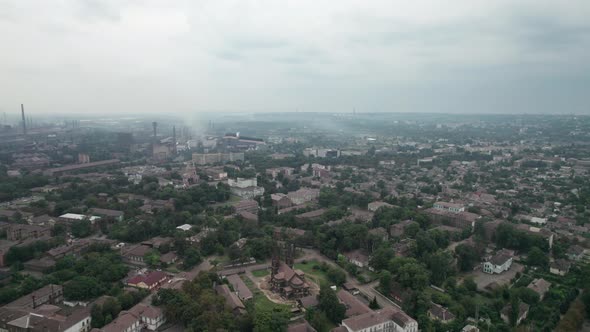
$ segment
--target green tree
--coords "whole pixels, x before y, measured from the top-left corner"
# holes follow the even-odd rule
[[[549,263],[549,259],[547,255],[547,254],[537,247],[533,247],[528,251],[527,264],[528,264],[532,266],[536,266],[538,267],[545,268],[547,267]]]
[[[444,251],[440,250],[428,256],[426,260],[427,261],[427,265],[431,273],[431,280],[434,285],[440,286],[447,278],[455,274],[454,267],[453,257],[449,251]]]
[[[88,220],[79,220],[81,221],[76,221],[71,224],[71,231],[72,235],[78,238],[83,238],[88,236],[92,234],[92,226],[90,221]]]
[[[404,265],[399,269],[398,276],[398,280],[402,286],[410,288],[414,290],[421,290],[428,286],[430,278],[430,273],[424,266],[417,263],[409,263]]]
[[[330,320],[335,324],[339,324],[345,316],[346,308],[338,299],[335,292],[331,288],[324,285],[321,287],[319,296],[318,297],[318,308],[323,311]]]
[[[92,306],[91,311],[91,326],[94,328],[100,328],[104,326],[104,318],[102,308],[100,305],[94,305]]]
[[[156,250],[151,250],[145,254],[144,257],[144,261],[148,266],[152,267],[156,267],[160,265],[160,253]]]
[[[369,308],[375,310],[381,309],[380,308],[380,307],[378,303],[377,304],[376,295],[371,302],[369,304]]]
[[[100,286],[96,279],[92,277],[82,276],[78,276],[73,279],[64,285],[64,295],[66,299],[71,300],[88,300],[100,295],[100,294],[104,293],[104,289]]]
[[[380,286],[383,293],[387,295],[391,292],[391,287],[393,279],[392,275],[389,271],[385,270],[384,270],[382,271],[381,271],[379,280],[380,282]]]
[[[457,264],[459,269],[464,272],[472,271],[474,266],[478,263],[479,259],[479,255],[477,254],[477,250],[472,246],[464,244],[459,244],[455,249],[455,254],[457,257]]]
[[[193,247],[188,247],[190,248],[186,249],[184,257],[183,266],[185,269],[189,269],[198,264],[202,261],[202,258],[200,253],[197,249]]]

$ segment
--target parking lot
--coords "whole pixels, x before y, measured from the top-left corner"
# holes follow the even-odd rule
[[[509,270],[500,274],[489,274],[485,273],[480,269],[470,274],[474,279],[477,285],[478,290],[485,291],[487,286],[495,282],[500,286],[504,285],[509,283],[512,278],[516,275],[516,273],[524,271],[524,266],[518,263],[513,263]]]

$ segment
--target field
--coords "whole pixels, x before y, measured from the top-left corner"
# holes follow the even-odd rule
[[[313,260],[305,263],[296,263],[294,266],[295,269],[298,269],[304,272],[307,278],[313,280],[317,285],[326,284],[330,284],[329,279],[326,273],[319,268],[320,264],[322,264],[317,261]]]
[[[284,305],[275,303],[269,300],[262,292],[249,278],[245,276],[240,276],[248,288],[253,292],[254,296],[252,300],[254,304],[253,305],[255,312],[261,312],[277,310],[285,310],[290,311],[290,305]]]
[[[261,269],[263,270],[258,270],[252,271],[252,275],[258,278],[262,278],[270,274],[270,271],[267,269]]]

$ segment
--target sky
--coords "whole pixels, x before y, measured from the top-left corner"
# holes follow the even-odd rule
[[[0,0],[0,112],[18,113],[22,102],[30,114],[189,114],[201,112],[353,112],[397,112],[590,114],[590,0],[549,1],[535,0],[371,1],[327,0],[213,1],[89,0]]]

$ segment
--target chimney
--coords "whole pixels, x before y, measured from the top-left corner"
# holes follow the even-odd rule
[[[157,135],[157,122],[152,122],[153,130],[153,137],[155,138]]]
[[[24,110],[24,106],[22,103],[21,105],[22,122],[23,126],[23,134],[26,135],[27,133],[26,122]]]
[[[176,144],[177,146],[176,131],[175,126],[173,126],[173,153],[175,154],[177,153],[177,149]]]

